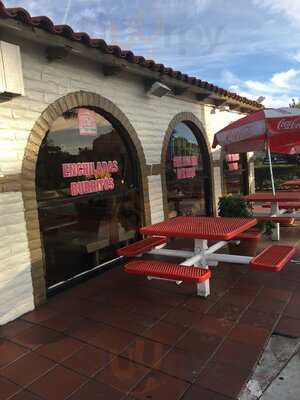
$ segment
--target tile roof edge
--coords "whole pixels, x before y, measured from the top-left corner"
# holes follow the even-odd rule
[[[74,32],[72,28],[68,25],[55,25],[49,17],[43,16],[32,17],[28,11],[22,7],[10,8],[6,8],[3,2],[0,0],[0,18],[14,19],[32,27],[41,29],[51,34],[58,35],[70,40],[76,41],[93,48],[97,48],[104,53],[112,55],[118,58],[124,59],[128,62],[147,69],[151,71],[160,72],[161,74],[202,89],[208,90],[218,96],[226,97],[251,108],[261,109],[263,106],[257,102],[224,89],[195,77],[190,76],[174,69],[155,62],[155,61],[146,59],[142,56],[138,56],[129,50],[122,50],[118,45],[108,45],[103,38],[92,38],[85,32]]]

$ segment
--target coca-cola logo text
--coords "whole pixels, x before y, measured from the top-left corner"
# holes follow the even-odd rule
[[[292,119],[287,119],[283,118],[278,122],[277,129],[280,130],[289,130],[300,129],[300,118]]]

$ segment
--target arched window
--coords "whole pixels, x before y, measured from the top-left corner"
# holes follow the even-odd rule
[[[197,128],[182,122],[177,125],[171,135],[167,151],[166,164],[167,203],[167,208],[168,217],[171,218],[180,215],[206,215],[211,213],[211,205],[210,168],[208,152],[200,131],[197,137],[194,132]]]
[[[137,159],[133,148],[124,131],[117,122],[109,121],[94,110],[80,108],[70,110],[56,120],[45,137],[40,148],[37,167],[37,194],[40,222],[46,262],[46,280],[48,288],[116,257],[116,248],[137,236],[137,230],[141,223],[141,210]]]

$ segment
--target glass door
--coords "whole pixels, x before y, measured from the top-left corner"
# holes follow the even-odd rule
[[[55,122],[42,143],[39,154],[37,169],[37,192],[40,224],[44,249],[46,266],[46,282],[48,288],[117,257],[116,248],[136,239],[141,221],[141,210],[137,160],[124,138],[124,134],[103,117],[92,110],[76,109],[63,115]],[[85,119],[79,114],[83,113]]]
[[[208,159],[204,145],[198,141],[191,128],[186,123],[179,123],[174,130],[171,136],[167,152],[166,171],[168,217],[170,218],[182,215],[207,215],[211,214],[210,199],[210,169]]]

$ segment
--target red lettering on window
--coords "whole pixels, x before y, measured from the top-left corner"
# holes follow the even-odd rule
[[[114,169],[112,172],[118,172],[119,168],[118,165],[118,161],[114,160],[115,161],[112,161]]]
[[[105,161],[103,161],[102,164],[102,169],[104,174],[107,174],[109,172],[108,167],[108,163]]]
[[[63,163],[65,164],[62,164],[63,177],[66,178],[71,177],[71,171],[70,164],[69,164]]]
[[[191,159],[191,165],[193,166],[197,166],[198,164],[198,157],[196,156],[192,156]]]

